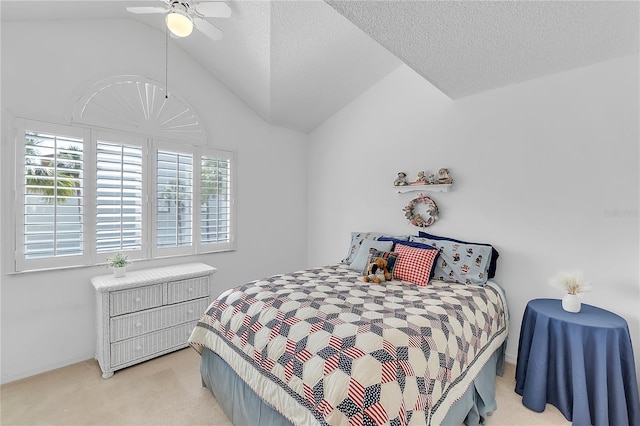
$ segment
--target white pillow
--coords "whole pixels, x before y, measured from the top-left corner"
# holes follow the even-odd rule
[[[353,262],[349,265],[349,269],[354,270],[359,272],[363,272],[366,267],[369,254],[369,249],[372,248],[384,252],[391,251],[393,245],[393,241],[382,241],[367,239],[365,239],[362,243],[359,249]]]

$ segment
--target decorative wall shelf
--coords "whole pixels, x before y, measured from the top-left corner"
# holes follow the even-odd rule
[[[419,184],[417,185],[393,186],[397,193],[404,193],[416,191],[445,192],[449,192],[452,184]]]

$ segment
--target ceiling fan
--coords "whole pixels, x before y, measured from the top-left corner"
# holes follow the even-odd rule
[[[220,29],[203,19],[207,17],[227,18],[231,16],[231,10],[225,2],[221,1],[205,1],[199,2],[195,0],[163,0],[166,6],[156,6],[126,7],[127,11],[136,14],[154,14],[158,13],[166,14],[165,20],[168,28],[175,37],[186,37],[190,35],[194,27],[213,40],[218,40],[222,39],[223,33]]]

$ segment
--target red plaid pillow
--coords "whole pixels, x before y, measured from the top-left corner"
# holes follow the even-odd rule
[[[422,286],[426,286],[429,280],[435,264],[435,260],[438,254],[438,249],[426,249],[407,246],[398,243],[393,250],[399,254],[394,270],[394,278],[413,283]]]

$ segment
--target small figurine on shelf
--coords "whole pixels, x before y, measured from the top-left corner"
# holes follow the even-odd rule
[[[417,181],[414,183],[419,184],[426,184],[427,180],[424,171],[419,171],[417,175]]]
[[[408,185],[408,182],[406,178],[406,173],[402,172],[398,172],[398,175],[394,182],[394,186],[404,186]]]
[[[439,177],[437,183],[440,184],[452,184],[453,180],[449,177],[449,172],[447,168],[441,168],[438,173]]]
[[[436,184],[436,179],[434,174],[432,173],[430,173],[427,179],[427,184]]]

